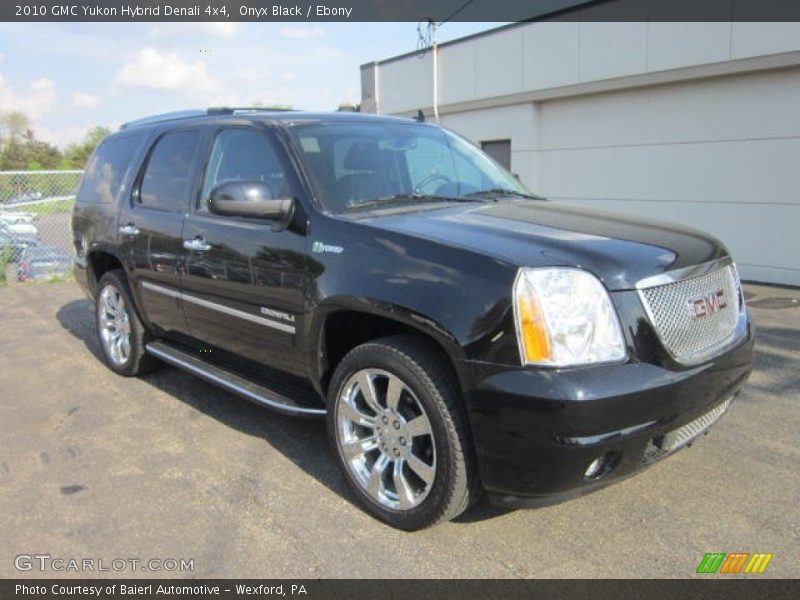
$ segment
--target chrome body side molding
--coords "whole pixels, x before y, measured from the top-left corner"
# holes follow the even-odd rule
[[[146,281],[141,284],[143,288],[201,306],[227,315],[246,320],[257,324],[275,329],[286,333],[295,334],[296,330],[295,326],[259,316],[213,302],[179,291]]]

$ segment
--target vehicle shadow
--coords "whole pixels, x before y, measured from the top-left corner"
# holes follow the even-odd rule
[[[221,423],[245,434],[262,439],[327,488],[361,510],[341,475],[328,443],[324,420],[292,417],[273,412],[238,397],[171,366],[165,365],[161,369],[140,379]],[[61,326],[81,341],[94,358],[103,361],[102,352],[94,327],[94,310],[89,300],[74,300],[60,307],[56,315]],[[493,507],[483,496],[474,507],[454,521],[458,523],[467,523],[491,519],[510,511]]]
[[[791,394],[800,388],[800,373],[796,370],[797,357],[800,352],[800,339],[797,335],[797,328],[790,326],[786,327],[778,326],[759,326],[756,335],[755,357],[753,367],[762,377],[750,379],[745,389],[749,388],[753,391],[762,392],[779,395]],[[761,397],[755,394],[748,394],[751,399]]]

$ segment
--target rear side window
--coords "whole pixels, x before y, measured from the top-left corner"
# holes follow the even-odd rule
[[[140,206],[153,209],[172,212],[183,212],[186,208],[191,186],[192,167],[200,145],[200,133],[196,131],[180,131],[166,134],[159,139],[151,153],[141,182],[138,202]]]
[[[78,197],[81,202],[94,203],[112,203],[117,199],[126,173],[133,157],[141,141],[139,137],[125,136],[106,140],[98,147],[89,162],[84,173]]]

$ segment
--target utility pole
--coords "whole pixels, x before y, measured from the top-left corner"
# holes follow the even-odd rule
[[[438,49],[436,36],[438,25],[435,21],[430,20],[429,24],[431,31],[432,60],[433,80],[433,105],[434,119],[437,124],[439,123],[439,115],[438,82]]]

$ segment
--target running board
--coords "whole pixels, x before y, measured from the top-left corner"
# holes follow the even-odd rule
[[[323,416],[327,413],[324,408],[316,408],[305,406],[290,398],[264,386],[253,382],[220,367],[208,363],[196,357],[165,342],[157,341],[146,344],[146,351],[153,356],[160,359],[169,364],[186,371],[198,377],[258,404],[282,413],[295,416]]]

